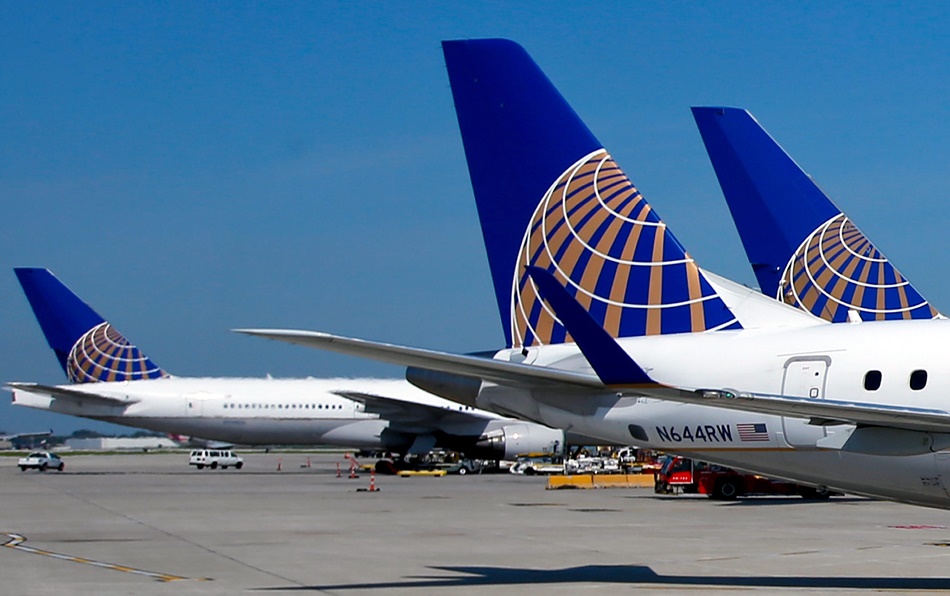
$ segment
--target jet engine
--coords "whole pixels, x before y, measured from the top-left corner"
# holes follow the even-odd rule
[[[563,453],[565,445],[564,431],[529,423],[522,423],[498,420],[493,422],[485,432],[467,449],[462,449],[469,457],[498,460],[502,459],[515,460],[519,455],[531,453],[541,453],[559,455]]]

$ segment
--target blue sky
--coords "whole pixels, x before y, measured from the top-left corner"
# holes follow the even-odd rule
[[[0,227],[0,381],[64,382],[10,268],[17,266],[48,266],[162,367],[177,375],[277,376],[400,375],[401,369],[233,334],[228,329],[255,326],[308,328],[451,351],[499,348],[503,340],[439,43],[447,38],[509,37],[525,46],[703,267],[748,284],[755,283],[688,109],[694,104],[747,107],[939,310],[950,311],[950,283],[945,275],[946,181],[950,173],[950,10],[942,4],[788,2],[600,3],[232,3],[150,2],[30,3],[3,1],[0,25]],[[0,401],[0,430],[104,428],[108,425],[12,407]]]

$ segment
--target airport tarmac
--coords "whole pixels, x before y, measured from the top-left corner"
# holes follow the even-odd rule
[[[342,455],[314,454],[307,469],[307,453],[248,454],[244,470],[190,470],[186,453],[137,455],[65,456],[66,472],[19,472],[15,458],[0,457],[0,543],[0,585],[4,594],[210,594],[308,592],[336,594],[519,594],[641,590],[666,593],[709,591],[779,592],[950,591],[950,512],[849,497],[819,503],[776,497],[719,502],[696,496],[658,497],[649,489],[545,490],[546,479],[505,474],[410,478],[377,477],[378,493],[356,492],[369,486],[369,474],[348,480]],[[344,469],[343,478],[335,477],[338,461]]]

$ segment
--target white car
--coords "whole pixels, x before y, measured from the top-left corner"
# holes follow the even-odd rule
[[[22,472],[28,469],[36,469],[42,472],[52,468],[62,472],[65,466],[64,462],[58,455],[48,452],[34,452],[18,460],[18,465]]]
[[[243,459],[229,450],[199,449],[191,452],[190,457],[189,465],[194,465],[200,470],[206,467],[213,469],[221,468],[226,469],[231,466],[240,469],[243,467]]]

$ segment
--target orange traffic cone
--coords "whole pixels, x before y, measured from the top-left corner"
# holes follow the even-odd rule
[[[371,478],[369,488],[357,488],[355,492],[378,492],[379,490],[375,485],[375,470],[371,470]]]
[[[307,460],[306,468],[311,468],[311,459],[308,455]]]
[[[371,479],[369,489],[370,492],[376,492],[377,490],[375,484],[375,470],[371,470]]]
[[[351,479],[355,479],[359,477],[356,473],[356,466],[355,462],[352,462],[350,467],[350,471],[349,478]]]

